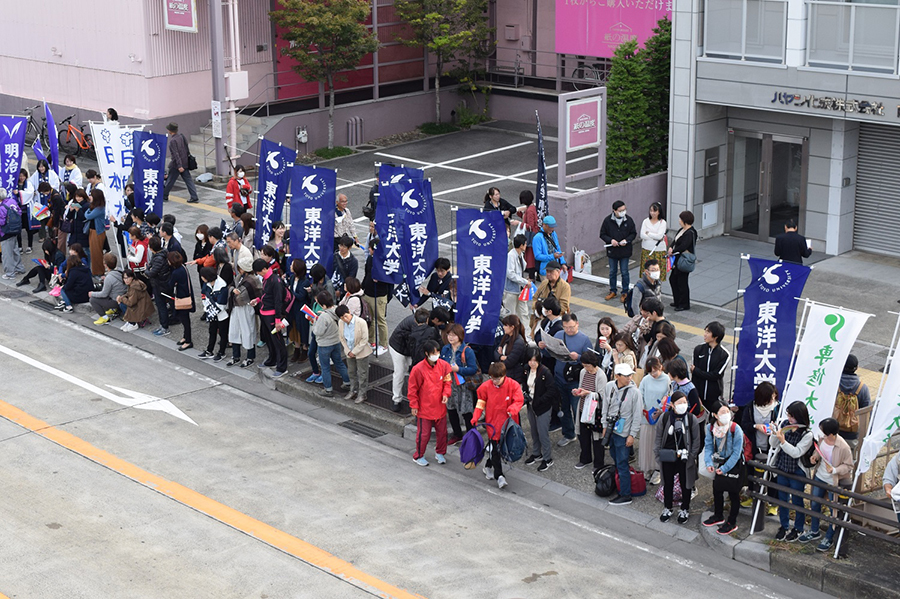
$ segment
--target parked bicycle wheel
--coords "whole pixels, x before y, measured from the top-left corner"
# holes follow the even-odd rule
[[[72,154],[78,156],[80,152],[80,149],[74,136],[69,131],[67,128],[62,128],[57,131],[60,152],[63,154]]]

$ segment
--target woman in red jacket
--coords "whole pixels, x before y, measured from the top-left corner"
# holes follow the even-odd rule
[[[432,427],[436,432],[435,458],[438,464],[446,464],[445,454],[447,447],[447,403],[451,393],[451,378],[452,372],[448,363],[440,358],[440,347],[436,341],[428,340],[423,345],[425,359],[416,364],[410,372],[408,386],[408,398],[412,414],[417,420],[416,449],[413,460],[420,466],[429,466],[423,455],[430,440]]]
[[[226,197],[227,207],[229,211],[235,202],[242,205],[248,210],[252,209],[250,198],[252,191],[252,187],[248,179],[245,178],[245,169],[242,165],[238,164],[235,168],[234,176],[229,180],[226,190]]]
[[[514,422],[519,423],[519,413],[524,404],[524,398],[520,384],[506,376],[506,366],[501,362],[495,362],[490,367],[488,372],[490,380],[483,383],[477,388],[477,401],[471,424],[475,425],[484,412],[485,423],[492,426],[488,428],[490,461],[482,468],[486,478],[497,480],[499,489],[507,486],[507,482],[502,473],[502,469],[499,443],[503,426],[508,418],[512,418]]]

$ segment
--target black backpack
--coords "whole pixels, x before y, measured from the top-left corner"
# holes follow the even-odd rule
[[[594,475],[595,483],[595,494],[601,497],[608,497],[616,492],[616,467],[613,465],[607,465],[602,468]]]
[[[633,317],[636,315],[631,307],[632,303],[633,295],[635,290],[640,284],[642,296],[646,290],[643,285],[641,281],[637,281],[631,289],[628,290],[624,304],[624,308],[628,317]]]
[[[22,228],[21,210],[17,203],[11,202],[4,205],[6,209],[6,222],[2,229],[2,235],[5,237],[15,236],[19,234]]]

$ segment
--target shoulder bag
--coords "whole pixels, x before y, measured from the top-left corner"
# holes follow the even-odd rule
[[[174,298],[174,306],[175,310],[189,310],[193,307],[192,291],[190,275],[185,268],[185,272],[187,279],[188,283],[189,295],[188,297],[180,298],[178,297]]]

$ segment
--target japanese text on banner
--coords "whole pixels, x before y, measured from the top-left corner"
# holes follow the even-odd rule
[[[105,195],[107,215],[110,220],[120,221],[124,218],[126,211],[125,206],[124,187],[131,175],[135,158],[133,136],[134,132],[143,130],[144,125],[128,126],[121,126],[115,121],[108,121],[104,123],[90,123],[99,167],[103,183],[106,188]]]
[[[502,214],[498,211],[483,212],[475,209],[459,209],[457,213],[457,255],[458,259],[457,302],[457,322],[465,328],[467,342],[488,345],[492,344],[499,319],[506,268],[507,239]]]
[[[0,158],[0,178],[2,178],[2,186],[10,197],[17,185],[19,172],[22,162],[26,129],[26,118],[17,116],[0,116],[0,150],[2,154]]]
[[[333,246],[335,219],[336,181],[336,171],[330,169],[296,165],[292,174],[290,211],[291,225],[290,247],[293,258],[303,260],[309,269],[317,263],[322,264],[330,275],[333,268]]]
[[[263,138],[260,142],[260,156],[258,184],[259,195],[257,199],[254,244],[257,250],[266,245],[271,237],[273,223],[282,219],[283,208],[291,178],[291,173],[296,157],[296,151]]]
[[[142,209],[147,213],[153,212],[161,217],[163,212],[162,207],[162,201],[167,144],[166,135],[142,131],[138,131],[133,134],[134,172],[134,192],[135,206]]]

